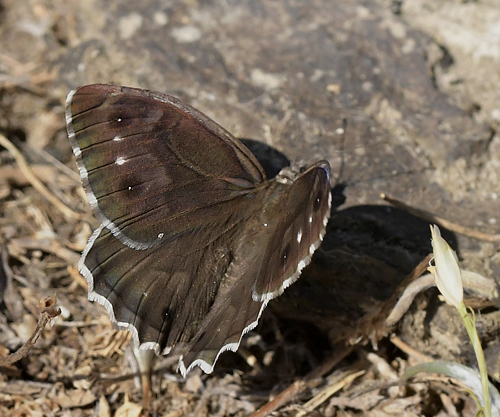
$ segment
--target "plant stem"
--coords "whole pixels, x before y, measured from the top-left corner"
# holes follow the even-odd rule
[[[489,383],[485,357],[475,325],[475,319],[470,315],[463,302],[457,308],[458,311],[463,321],[470,339],[477,358],[483,393],[483,412],[486,417],[491,417],[491,401],[489,389]]]

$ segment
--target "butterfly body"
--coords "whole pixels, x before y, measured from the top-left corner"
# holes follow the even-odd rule
[[[327,161],[320,161],[302,172],[286,168],[274,179],[268,181],[260,164],[244,145],[206,116],[170,96],[139,89],[106,85],[89,85],[71,92],[68,97],[66,119],[70,138],[90,204],[101,225],[90,238],[79,265],[80,270],[89,283],[89,299],[98,301],[106,307],[113,323],[130,330],[140,347],[166,353],[170,352],[182,355],[178,366],[184,375],[194,366],[199,366],[206,372],[211,372],[218,357],[224,350],[236,350],[243,334],[254,328],[267,303],[296,280],[322,239],[330,210],[330,169]]]

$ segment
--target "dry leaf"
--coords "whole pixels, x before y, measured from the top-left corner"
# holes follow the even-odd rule
[[[98,415],[98,417],[111,417],[110,407],[108,402],[105,396],[101,396],[99,400]]]
[[[125,401],[123,405],[118,408],[116,412],[114,417],[139,417],[142,411],[142,407],[140,405],[133,403],[129,401],[128,395],[125,395]]]
[[[65,408],[82,407],[91,404],[95,402],[97,398],[92,392],[88,390],[78,389],[70,389],[72,390],[61,391],[58,395],[53,398],[53,401],[60,405],[61,408]]]

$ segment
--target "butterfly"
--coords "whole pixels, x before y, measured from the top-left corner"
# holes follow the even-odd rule
[[[156,354],[179,354],[179,370],[184,376],[196,365],[209,374],[222,351],[237,351],[243,335],[254,328],[269,301],[278,296],[297,279],[319,245],[325,232],[331,205],[330,164],[326,161],[319,161],[306,169],[285,167],[275,178],[268,180],[260,163],[243,144],[211,119],[172,96],[151,91],[120,86],[98,84],[84,86],[70,92],[67,98],[66,117],[67,129],[84,188],[94,215],[102,223],[91,236],[79,262],[79,270],[88,282],[88,299],[104,305],[113,323],[130,331],[136,344],[142,349],[153,349]]]

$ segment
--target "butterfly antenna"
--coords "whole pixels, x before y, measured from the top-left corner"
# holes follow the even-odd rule
[[[340,151],[341,159],[340,166],[338,172],[337,177],[331,191],[332,197],[332,210],[335,210],[344,203],[346,198],[344,194],[344,191],[346,187],[346,181],[342,182],[342,178],[344,174],[345,164],[344,150],[345,148],[345,140],[347,123],[347,119],[345,117],[342,121],[342,127],[336,129],[336,133],[341,135],[340,142]]]
[[[347,119],[343,117],[342,123],[342,127],[337,129],[336,131],[341,135],[340,142],[340,149],[341,161],[340,165],[336,182],[336,185],[340,183],[344,173],[345,165],[344,151],[345,149],[345,142],[347,123]]]

